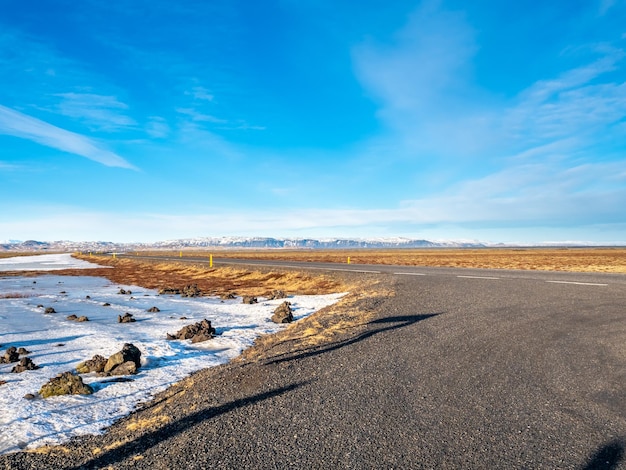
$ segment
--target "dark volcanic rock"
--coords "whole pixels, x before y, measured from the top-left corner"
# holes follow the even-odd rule
[[[202,295],[202,293],[198,287],[197,284],[190,284],[185,286],[182,290],[181,295],[183,297],[197,297]]]
[[[291,308],[291,304],[289,302],[285,301],[276,308],[273,315],[272,314],[271,320],[276,323],[289,323],[293,321],[293,312]]]
[[[236,298],[236,294],[234,293],[226,293],[224,294],[223,294],[219,297],[223,300],[231,300]]]
[[[20,359],[19,364],[13,367],[11,371],[13,373],[20,373],[29,370],[34,370],[39,369],[39,365],[38,367],[30,358],[26,357]]]
[[[242,299],[242,303],[245,304],[254,304],[258,302],[257,298],[253,296],[244,296]]]
[[[26,355],[31,353],[31,351],[29,351],[23,347],[21,347],[17,349],[18,356],[19,355]]]
[[[88,385],[84,384],[81,377],[69,371],[58,375],[42,386],[39,392],[40,395],[44,398],[61,395],[76,394],[88,395],[93,393],[93,389]]]
[[[195,343],[205,341],[211,339],[215,336],[216,332],[215,328],[213,328],[209,320],[205,319],[195,324],[185,326],[174,335],[167,334],[167,339],[171,340],[182,339],[180,340],[191,339],[194,344]]]
[[[162,294],[173,295],[180,294],[181,292],[181,290],[176,288],[162,288],[157,292],[161,295]]]
[[[125,295],[131,295],[132,293],[132,291],[123,289],[124,288],[120,288],[118,294]]]
[[[5,364],[17,362],[19,361],[19,355],[16,348],[13,346],[11,347],[10,347],[6,350],[4,355],[0,358],[0,363],[7,363]]]
[[[56,313],[55,309],[51,307],[47,307],[44,312],[45,314],[49,314]]]
[[[72,314],[68,316],[67,315],[66,319],[72,321],[78,320],[77,319],[78,317],[74,314]]]
[[[133,315],[127,312],[123,315],[125,316],[118,315],[118,323],[129,323],[134,322],[137,320],[133,318]]]
[[[284,291],[280,290],[275,290],[268,296],[268,300],[282,299],[287,297],[286,293]]]
[[[131,343],[125,343],[122,350],[109,357],[104,367],[103,372],[108,375],[123,375],[134,374],[140,368],[141,364],[140,362],[141,354],[140,350]]]
[[[160,312],[160,309],[158,307],[154,306],[150,308],[147,311],[147,312],[154,313]]]
[[[107,359],[100,355],[94,355],[91,360],[84,361],[80,363],[76,366],[76,371],[79,373],[85,373],[96,372],[98,373],[103,372],[105,366],[107,362]]]

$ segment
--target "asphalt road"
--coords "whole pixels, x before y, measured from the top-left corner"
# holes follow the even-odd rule
[[[305,263],[307,269],[341,269],[336,275],[380,278],[395,291],[395,297],[373,299],[363,307],[372,309],[375,318],[363,331],[321,348],[242,367],[230,365],[197,373],[193,391],[171,390],[169,396],[134,417],[155,417],[156,409],[179,417],[156,431],[129,433],[123,421],[103,436],[81,438],[69,444],[67,454],[16,454],[0,457],[0,468],[136,468],[586,468],[626,468],[626,276],[620,275],[315,264]],[[302,269],[298,263],[271,263],[286,268]],[[215,259],[215,264],[240,261]],[[244,261],[248,265],[270,263]]]

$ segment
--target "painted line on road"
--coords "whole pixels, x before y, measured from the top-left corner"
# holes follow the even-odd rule
[[[313,268],[316,269],[334,271],[354,272],[357,273],[364,273],[381,274],[381,272],[380,271],[366,270],[350,269],[332,268]]]
[[[421,273],[420,273],[402,272],[395,272],[392,274],[397,275],[401,275],[418,276],[424,276],[427,274]]]
[[[497,277],[490,277],[476,276],[472,276],[458,275],[457,278],[476,279],[496,280],[498,280],[501,278]]]
[[[593,286],[608,286],[608,284],[596,283],[577,282],[573,281],[546,281],[547,283],[568,284],[576,285]]]

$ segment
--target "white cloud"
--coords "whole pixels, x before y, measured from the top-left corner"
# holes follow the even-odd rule
[[[193,121],[200,122],[208,122],[218,124],[222,124],[229,122],[227,120],[221,119],[211,115],[201,113],[196,110],[192,108],[177,108],[176,111],[180,114],[190,117]]]
[[[146,125],[146,131],[151,137],[156,138],[164,138],[170,135],[171,130],[165,119],[161,117],[155,116],[151,116],[148,121]]]
[[[111,131],[116,131],[135,127],[136,123],[133,119],[126,115],[124,111],[128,110],[128,106],[120,101],[114,96],[102,95],[90,93],[77,93],[72,92],[55,94],[55,96],[63,98],[56,108],[61,115],[79,119],[83,121],[94,130]]]
[[[196,86],[189,91],[185,91],[185,95],[189,95],[198,100],[209,101],[213,101],[215,96],[205,88],[201,86]]]
[[[94,141],[84,136],[55,126],[48,123],[0,105],[0,134],[10,135],[39,143],[39,144],[84,157],[107,166],[135,169],[133,165],[117,154],[103,148]]]

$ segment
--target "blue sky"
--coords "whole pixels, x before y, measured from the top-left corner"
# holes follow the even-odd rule
[[[552,1],[348,1],[334,0],[202,1],[0,0],[0,239],[147,241],[206,236],[348,237],[407,237],[452,240],[467,239],[501,242],[587,241],[599,243],[626,242],[626,0]]]

